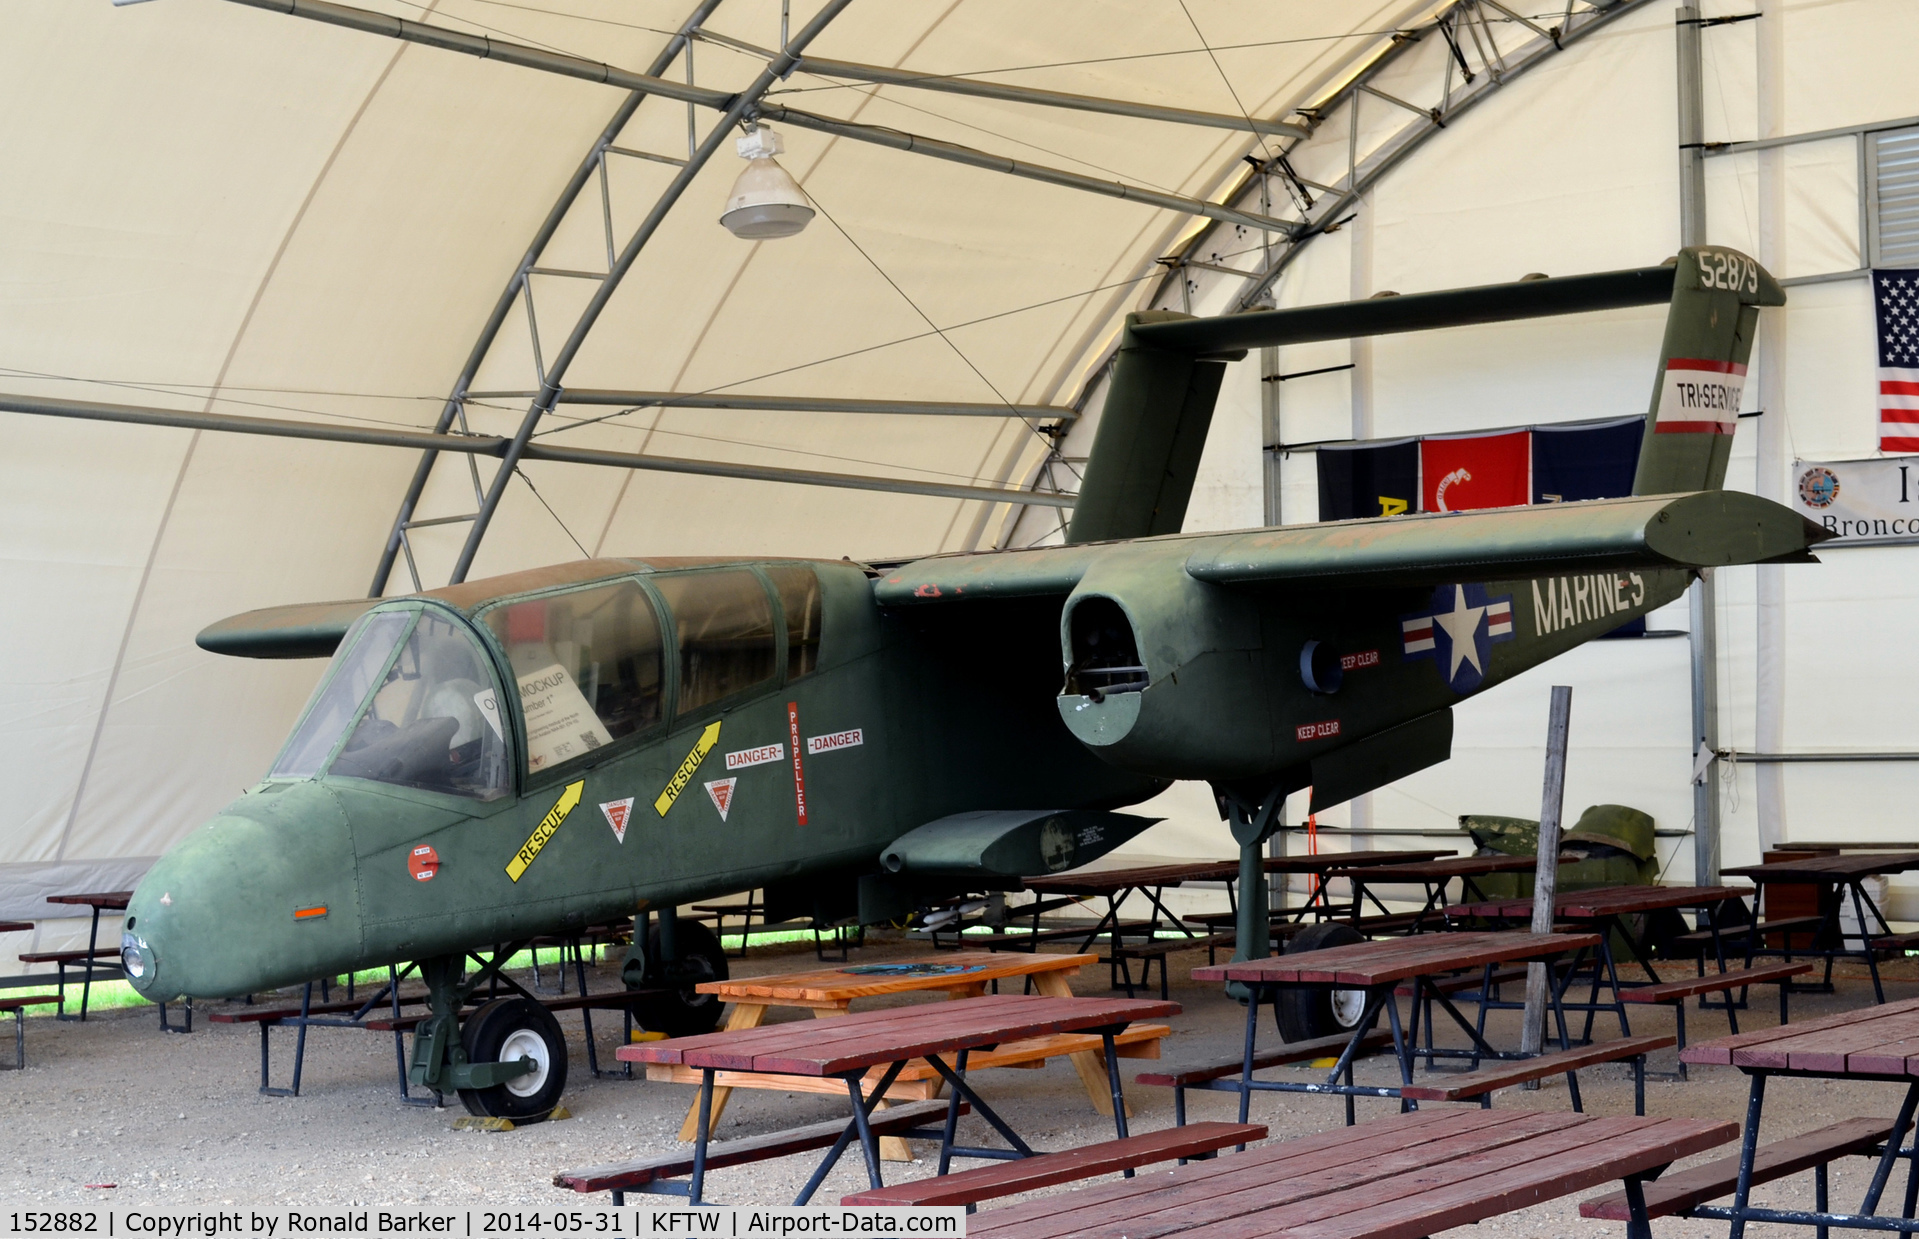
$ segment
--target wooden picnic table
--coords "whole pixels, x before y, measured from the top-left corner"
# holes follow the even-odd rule
[[[902,1071],[915,1060],[925,1060],[952,1089],[946,1126],[941,1137],[940,1172],[944,1174],[953,1156],[1003,1158],[1007,1151],[956,1146],[954,1127],[963,1101],[994,1128],[1016,1156],[1032,1156],[1033,1150],[978,1094],[966,1077],[972,1052],[1041,1037],[1092,1031],[1102,1038],[1114,1124],[1121,1140],[1129,1133],[1113,1038],[1132,1022],[1178,1014],[1179,1004],[1142,999],[1058,997],[1039,995],[985,995],[936,1004],[845,1014],[825,1025],[806,1020],[726,1030],[705,1035],[624,1046],[616,1052],[621,1060],[697,1070],[700,1082],[690,1200],[701,1201],[707,1148],[716,1116],[712,1103],[720,1074],[771,1076],[787,1089],[797,1080],[838,1080],[849,1098],[853,1118],[795,1203],[804,1205],[855,1136],[864,1152],[871,1188],[883,1187],[878,1144],[868,1119]],[[881,1075],[869,1087],[866,1076],[877,1067]]]
[[[25,932],[31,931],[34,927],[33,922],[11,921],[0,921],[0,933]]]
[[[1229,1239],[1308,1236],[1402,1239],[1439,1233],[1623,1178],[1632,1188],[1673,1161],[1732,1141],[1738,1131],[1731,1122],[1694,1119],[1606,1117],[1521,1111],[1456,1110],[1397,1116],[1257,1147],[1130,1180],[1084,1187],[1067,1197],[1051,1196],[977,1214],[967,1228],[972,1239],[1160,1239],[1190,1232]]]
[[[1823,1199],[1814,1213],[1757,1208],[1750,1204],[1751,1168],[1756,1157],[1767,1082],[1774,1076],[1843,1080],[1881,1081],[1906,1085],[1905,1094],[1858,1214],[1874,1216],[1919,1103],[1919,998],[1880,1005],[1807,1022],[1744,1033],[1690,1046],[1680,1056],[1689,1063],[1732,1065],[1751,1078],[1741,1154],[1741,1170],[1731,1207],[1697,1206],[1693,1215],[1732,1220],[1731,1237],[1738,1239],[1748,1222],[1781,1222],[1801,1226],[1844,1226],[1859,1215],[1826,1214]],[[1919,1195],[1919,1162],[1915,1162],[1909,1176],[1902,1219],[1915,1217],[1915,1197]],[[1873,1229],[1898,1229],[1881,1222]]]
[[[1136,933],[1150,942],[1157,936],[1164,916],[1167,926],[1183,933],[1188,939],[1202,937],[1163,905],[1163,889],[1198,880],[1220,880],[1220,867],[1227,864],[1237,876],[1237,862],[1198,861],[1125,868],[1082,870],[1026,879],[1023,884],[1030,893],[1078,899],[1104,897],[1107,911],[1091,927],[1077,949],[1084,952],[1102,935],[1109,936],[1111,948],[1109,959],[1117,989],[1120,968],[1128,968],[1125,985],[1131,992],[1130,968],[1123,954],[1125,934]],[[1120,920],[1120,907],[1135,893],[1143,895],[1153,910],[1147,921],[1130,925]],[[1033,932],[1039,933],[1038,909],[1049,905],[1042,899],[1035,903]],[[1232,885],[1228,884],[1229,908],[1233,900]]]
[[[1368,896],[1383,913],[1389,910],[1365,888],[1377,885],[1419,885],[1425,888],[1425,900],[1420,916],[1447,907],[1446,888],[1450,880],[1458,879],[1462,885],[1462,898],[1488,899],[1475,883],[1475,878],[1502,873],[1533,872],[1536,868],[1536,858],[1498,855],[1494,856],[1443,856],[1430,860],[1333,869],[1325,874],[1328,879],[1344,878],[1353,883],[1355,903]],[[1562,863],[1569,861],[1569,857],[1561,856]]]
[[[1400,1098],[1403,1108],[1416,1108],[1403,1091],[1413,1087],[1413,1060],[1416,1055],[1471,1058],[1475,1069],[1482,1059],[1515,1059],[1521,1055],[1493,1048],[1483,1037],[1483,1000],[1489,999],[1493,968],[1504,963],[1547,961],[1595,946],[1597,935],[1508,932],[1457,932],[1364,942],[1300,953],[1195,968],[1194,980],[1241,982],[1249,987],[1242,1072],[1237,1080],[1221,1079],[1199,1086],[1240,1093],[1240,1121],[1245,1122],[1252,1091],[1330,1093],[1346,1097],[1348,1124],[1354,1122],[1353,1097]],[[1254,1080],[1260,1005],[1275,1003],[1275,1018],[1282,985],[1332,987],[1363,992],[1365,1003],[1346,1046],[1324,1083]],[[1388,1018],[1401,1078],[1400,1086],[1356,1086],[1350,1067],[1366,1033],[1383,1009]],[[1428,999],[1439,1004],[1472,1041],[1471,1050],[1432,1047],[1416,1050],[1421,1009]],[[1482,970],[1482,1014],[1478,1025],[1467,1021],[1437,982],[1445,976],[1473,969]],[[1549,990],[1563,1052],[1571,1049],[1560,1005],[1563,980]],[[1402,983],[1411,983],[1411,1020],[1402,1024],[1393,991]],[[1580,1103],[1575,1080],[1570,1084],[1576,1110]]]
[[[92,913],[87,954],[82,971],[82,1000],[78,1017],[70,1016],[62,1009],[57,1018],[84,1021],[87,1015],[91,981],[96,973],[96,957],[99,951],[97,940],[99,922],[103,911],[125,911],[132,897],[132,891],[116,891],[45,896],[47,903],[89,907]],[[117,978],[120,974],[118,967],[100,968],[102,978]],[[64,992],[64,976],[67,965],[64,961],[59,964],[59,989]],[[191,1029],[191,1009],[189,1005],[186,1030]],[[169,1031],[176,1031],[167,1026],[163,1011],[161,1025]]]
[[[844,1016],[856,1000],[907,993],[939,993],[952,1000],[981,996],[997,981],[1029,979],[1043,997],[1073,998],[1068,978],[1098,958],[1090,955],[971,952],[872,965],[842,966],[795,973],[703,983],[697,988],[734,1004],[725,1029],[734,1032],[762,1026],[769,1007],[805,1008],[818,1018]],[[1110,1116],[1112,1103],[1097,1039],[1065,1033],[1001,1046],[992,1054],[973,1055],[973,1066],[1026,1065],[1066,1054],[1071,1060],[1097,1112]],[[794,1082],[747,1074],[727,1075],[717,1083],[711,1109],[715,1122],[723,1114],[732,1087],[794,1089]],[[1159,1042],[1170,1030],[1161,1024],[1128,1029],[1118,1052],[1127,1057],[1158,1057]],[[929,1066],[917,1065],[894,1088],[895,1097],[923,1099],[938,1096],[942,1080]],[[648,1068],[648,1079],[698,1084],[698,1071],[662,1063]],[[678,1137],[683,1141],[694,1141],[698,1125],[698,1103],[690,1110]],[[888,1160],[911,1160],[903,1141],[886,1138]],[[820,1086],[837,1093],[837,1082]]]
[[[1919,851],[1878,853],[1841,853],[1727,869],[1722,872],[1728,876],[1743,876],[1757,885],[1772,883],[1810,883],[1819,885],[1820,927],[1814,931],[1811,950],[1800,954],[1822,954],[1827,961],[1827,977],[1830,982],[1831,963],[1836,955],[1862,956],[1868,966],[1878,1003],[1885,1003],[1885,995],[1877,964],[1877,951],[1919,945],[1919,933],[1896,934],[1863,884],[1866,878],[1919,869]],[[1858,932],[1845,932],[1839,911],[1849,891],[1858,925]],[[1771,948],[1753,940],[1747,954],[1791,951],[1789,939],[1783,948]],[[1844,945],[1847,939],[1860,939],[1859,950],[1847,950]]]

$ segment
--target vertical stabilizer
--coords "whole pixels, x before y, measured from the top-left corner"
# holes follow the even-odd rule
[[[1721,489],[1724,481],[1760,307],[1784,305],[1786,296],[1779,283],[1752,258],[1724,247],[1690,247],[1678,254],[1668,319],[1634,485],[1636,496]]]
[[[1188,318],[1173,311],[1152,311],[1129,314],[1066,541],[1080,543],[1180,532],[1224,372],[1224,363],[1187,352],[1150,347],[1135,339],[1135,325]]]

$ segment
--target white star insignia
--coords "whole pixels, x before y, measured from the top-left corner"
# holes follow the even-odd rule
[[[1451,645],[1451,664],[1447,677],[1449,682],[1454,678],[1463,662],[1469,662],[1483,674],[1484,670],[1476,650],[1475,635],[1486,611],[1486,607],[1470,607],[1465,604],[1463,586],[1455,586],[1455,603],[1452,611],[1434,615],[1434,619],[1448,634]]]

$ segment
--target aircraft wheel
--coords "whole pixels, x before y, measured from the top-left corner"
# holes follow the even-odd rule
[[[682,919],[677,922],[677,943],[680,956],[652,984],[670,986],[674,992],[649,994],[636,1000],[630,1009],[643,1029],[673,1037],[696,1035],[714,1030],[718,1026],[724,1004],[717,995],[699,993],[694,987],[702,982],[727,980],[729,974],[726,955],[717,937],[701,922]],[[655,927],[647,942],[649,959],[660,958],[659,930]]]
[[[1287,986],[1279,989],[1276,1005],[1276,1016],[1280,1033],[1288,1043],[1350,1033],[1360,1022],[1366,1007],[1366,991]],[[1290,955],[1367,941],[1352,927],[1336,922],[1324,922],[1308,928],[1293,938],[1284,954]],[[1376,1011],[1370,1023],[1378,1021]]]
[[[550,1012],[539,1004],[517,996],[487,1002],[465,1020],[461,1035],[468,1062],[485,1063],[533,1058],[535,1070],[489,1088],[459,1090],[460,1099],[471,1114],[509,1119],[521,1124],[543,1121],[560,1100],[567,1078],[567,1052],[560,1027]]]

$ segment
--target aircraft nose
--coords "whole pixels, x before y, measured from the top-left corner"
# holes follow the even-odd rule
[[[131,986],[151,1001],[169,1001],[184,995],[205,998],[238,996],[351,969],[358,946],[358,920],[352,856],[340,810],[330,797],[288,791],[266,812],[257,794],[240,800],[166,852],[141,881],[128,905],[121,946],[122,963]]]

